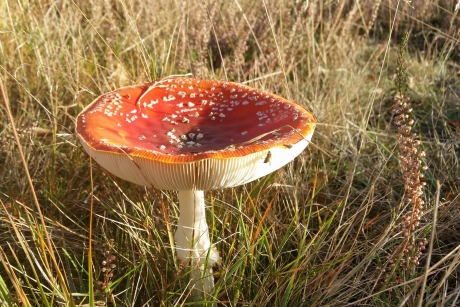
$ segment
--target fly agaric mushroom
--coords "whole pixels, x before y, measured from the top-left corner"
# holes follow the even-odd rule
[[[175,236],[177,257],[184,262],[190,261],[193,268],[199,268],[200,275],[210,271],[205,267],[219,261],[219,255],[211,246],[205,214],[204,191],[241,185],[271,173],[291,161],[305,149],[311,139],[315,126],[315,120],[312,114],[303,107],[278,96],[237,83],[178,77],[168,77],[157,81],[120,89],[100,96],[80,113],[77,119],[76,131],[85,150],[102,167],[116,176],[134,183],[166,190],[174,190],[179,192],[180,215]],[[207,294],[213,289],[212,275],[201,285]]]

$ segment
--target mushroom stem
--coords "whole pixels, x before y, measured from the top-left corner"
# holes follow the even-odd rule
[[[191,277],[191,283],[195,290],[192,292],[192,296],[198,297],[203,297],[204,293],[208,295],[212,292],[214,285],[211,266],[220,260],[218,253],[212,249],[206,220],[205,211],[204,192],[196,190],[188,190],[186,191],[179,191],[179,195],[180,215],[177,229],[175,235],[177,257],[184,262],[190,262],[192,270]]]

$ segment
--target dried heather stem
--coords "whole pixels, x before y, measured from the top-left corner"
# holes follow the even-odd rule
[[[423,190],[425,186],[424,177],[422,171],[427,168],[423,164],[422,160],[425,155],[424,151],[419,148],[421,144],[416,134],[411,131],[415,121],[411,117],[412,109],[408,106],[410,99],[406,94],[407,88],[407,80],[405,63],[404,58],[404,49],[408,40],[408,33],[406,33],[403,38],[399,53],[397,64],[397,68],[396,85],[398,89],[399,95],[393,98],[395,102],[391,110],[394,117],[394,122],[398,129],[398,136],[400,160],[405,193],[403,201],[410,205],[410,210],[404,214],[397,228],[401,232],[403,239],[401,243],[395,247],[390,264],[390,270],[394,267],[395,260],[400,262],[400,268],[404,271],[414,270],[417,265],[419,265],[419,260],[425,247],[428,242],[426,238],[417,241],[415,237],[415,232],[420,223],[424,210]]]
[[[401,256],[402,264],[403,269],[409,269],[419,264],[419,259],[421,255],[421,251],[425,248],[426,243],[426,239],[422,240],[421,244],[416,245],[414,232],[419,225],[424,209],[425,202],[422,197],[425,184],[421,171],[427,168],[422,165],[422,160],[425,155],[424,151],[420,150],[420,141],[416,140],[416,134],[412,132],[412,127],[414,122],[410,117],[412,109],[408,107],[409,98],[405,96],[395,98],[395,102],[391,112],[396,116],[394,121],[398,128],[398,136],[400,155],[400,159],[405,192],[404,202],[411,205],[411,209],[405,213],[399,226],[399,229],[403,236],[403,241],[396,250],[396,254]]]
[[[102,263],[102,267],[101,272],[103,277],[103,281],[99,281],[98,283],[102,290],[106,291],[107,287],[111,285],[110,284],[114,275],[114,271],[116,267],[115,263],[116,257],[112,252],[114,241],[112,238],[109,242],[108,247],[104,254],[105,255],[105,259]]]
[[[367,34],[369,34],[369,32],[372,28],[374,26],[381,3],[381,0],[376,0],[373,7],[371,17],[367,25],[366,30]]]

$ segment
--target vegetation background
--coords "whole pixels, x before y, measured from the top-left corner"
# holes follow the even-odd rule
[[[212,237],[224,263],[215,268],[216,288],[213,301],[201,305],[234,306],[458,306],[460,293],[460,232],[459,169],[460,111],[459,18],[455,0],[360,0],[261,1],[239,0],[197,1],[81,0],[8,0],[0,2],[0,77],[2,81],[0,115],[0,306],[183,306],[189,292],[187,272],[175,260],[168,242],[178,216],[176,193],[140,187],[115,178],[90,161],[74,137],[75,116],[98,95],[117,88],[175,74],[193,73],[195,77],[237,81],[281,95],[304,105],[316,115],[318,125],[310,147],[292,163],[268,177],[241,187],[206,193]],[[416,226],[410,231],[411,243],[402,256],[399,247],[406,243],[405,216],[413,210],[403,165],[404,151],[399,142],[392,105],[410,96],[412,136],[426,156],[419,159],[427,168],[414,168],[425,175],[422,198],[425,203]],[[403,44],[403,34],[410,31],[409,41]],[[399,77],[407,87],[394,85]]]

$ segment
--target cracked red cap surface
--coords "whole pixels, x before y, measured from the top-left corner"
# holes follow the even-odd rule
[[[315,122],[313,115],[302,106],[270,93],[252,88],[238,83],[178,77],[168,77],[155,82],[120,89],[102,95],[83,110],[77,118],[76,130],[87,152],[94,157],[94,153],[109,154],[155,161],[161,163],[190,163],[208,159],[231,159],[258,153],[265,155],[274,148],[288,150],[301,141],[309,141],[314,130]],[[106,170],[112,171],[95,158]]]

